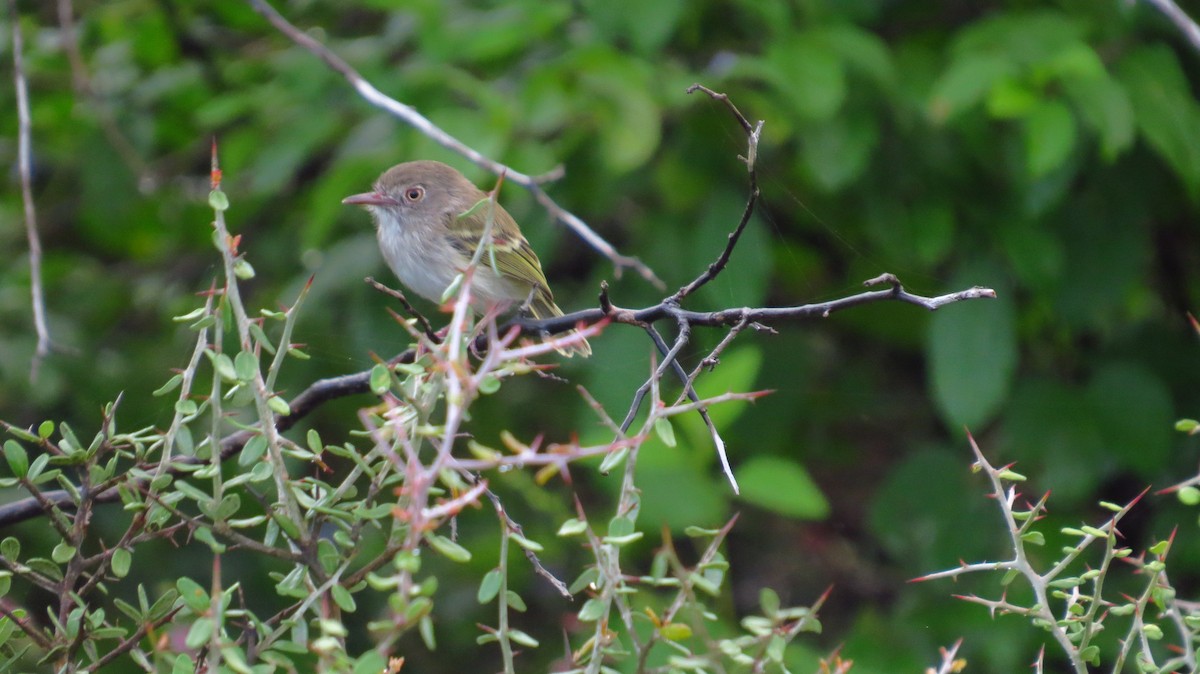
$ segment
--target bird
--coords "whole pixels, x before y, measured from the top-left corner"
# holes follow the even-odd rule
[[[552,294],[538,258],[511,215],[499,203],[485,204],[489,197],[458,170],[442,162],[423,160],[401,163],[385,171],[374,183],[371,191],[346,197],[341,203],[366,207],[373,219],[382,256],[399,280],[416,294],[439,303],[449,286],[473,259],[491,217],[490,250],[485,248],[472,278],[470,303],[479,314],[494,309],[501,313],[517,305],[537,320],[563,316]],[[582,338],[556,350],[565,355],[590,356],[592,347]]]

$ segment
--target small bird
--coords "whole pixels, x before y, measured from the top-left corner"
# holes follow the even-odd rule
[[[466,270],[480,243],[491,210],[491,250],[484,250],[470,287],[472,308],[481,313],[493,307],[503,311],[515,305],[523,306],[536,320],[564,315],[555,302],[538,259],[513,218],[501,205],[475,207],[489,197],[456,169],[437,161],[413,161],[396,165],[382,174],[369,192],[346,197],[342,203],[366,206],[375,223],[379,245],[388,265],[403,284],[421,296],[437,303],[458,274]],[[590,345],[584,340],[559,350],[565,355],[591,355]]]

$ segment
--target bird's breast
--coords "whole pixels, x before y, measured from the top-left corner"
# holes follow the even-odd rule
[[[438,303],[446,289],[469,264],[470,258],[441,236],[421,236],[411,228],[389,223],[377,227],[377,237],[382,253],[390,268],[403,284],[418,295]],[[472,305],[478,311],[486,310],[489,306],[498,304],[505,306],[525,301],[531,289],[527,284],[521,284],[497,275],[486,254],[481,258],[472,282]]]

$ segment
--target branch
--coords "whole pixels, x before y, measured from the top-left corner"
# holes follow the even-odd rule
[[[522,334],[538,335],[546,331],[554,334],[576,329],[579,323],[594,324],[605,320],[637,326],[644,329],[644,325],[663,320],[681,321],[692,327],[735,327],[741,324],[768,324],[827,317],[832,313],[861,305],[886,301],[899,301],[923,307],[931,311],[951,303],[997,296],[993,289],[977,287],[934,297],[927,297],[910,293],[897,283],[887,290],[870,291],[826,302],[778,308],[730,308],[709,312],[696,312],[683,309],[666,301],[638,310],[622,309],[610,304],[607,309],[592,309],[549,319],[515,318],[499,328],[501,333],[516,329]],[[281,434],[328,401],[369,392],[370,369],[361,372],[320,380],[312,384],[289,403],[291,415],[277,417],[276,430]],[[72,506],[68,492],[56,490],[41,494],[42,500],[27,498],[0,506],[0,529],[44,514],[44,508],[50,504],[63,508]],[[227,436],[219,443],[223,460],[239,451],[259,430],[241,430]],[[175,473],[198,462],[192,457],[176,457],[169,471]],[[96,503],[114,502],[120,497],[113,487],[95,496]],[[412,363],[415,353],[411,348],[392,358],[389,364]],[[482,337],[476,348],[486,349],[486,339]]]
[[[747,119],[732,102],[726,94],[718,93],[699,84],[694,84],[685,91],[690,94],[698,90],[703,92],[715,99],[725,103],[748,136],[748,149],[746,157],[739,157],[746,165],[749,173],[750,193],[741,218],[734,230],[728,236],[727,245],[715,262],[711,264],[703,273],[686,286],[679,289],[673,297],[677,303],[713,279],[725,268],[740,237],[752,216],[759,193],[757,181],[756,167],[757,149],[764,121],[760,121],[753,127]]]
[[[1185,36],[1195,49],[1200,50],[1200,26],[1172,0],[1145,0],[1150,4],[1154,6],[1168,18]]]
[[[364,100],[408,124],[443,147],[461,155],[478,165],[524,187],[554,219],[566,225],[590,246],[613,262],[618,278],[625,267],[631,268],[657,288],[666,287],[649,267],[637,258],[623,255],[579,218],[557,204],[540,186],[546,178],[531,176],[517,171],[485,156],[440,128],[413,108],[382,93],[366,80],[352,67],[322,43],[297,28],[264,0],[248,0],[251,7],[284,35],[319,58],[331,69],[347,80]]]
[[[978,286],[952,293],[930,297],[907,292],[894,276],[889,274],[863,282],[868,286],[879,284],[879,278],[886,277],[892,285],[890,289],[863,292],[858,294],[825,302],[784,307],[730,308],[707,312],[690,311],[674,305],[668,300],[640,309],[624,309],[611,305],[606,309],[596,308],[575,312],[559,317],[538,320],[520,317],[511,320],[502,330],[514,325],[529,333],[540,331],[556,333],[576,328],[579,323],[590,324],[607,317],[611,322],[638,325],[670,319],[675,320],[681,319],[693,327],[732,327],[744,320],[764,325],[827,317],[833,313],[861,305],[885,301],[897,301],[912,304],[933,311],[946,305],[968,300],[997,297],[993,289]]]
[[[20,26],[20,19],[15,0],[8,0],[8,7],[12,28],[14,81],[17,104],[19,138],[18,143],[18,161],[26,231],[29,250],[32,311],[37,339],[37,343],[30,367],[30,380],[36,381],[40,363],[51,350],[51,341],[46,322],[42,277],[42,250],[38,233],[35,208],[32,191],[31,148],[31,120],[23,60],[23,41]]]

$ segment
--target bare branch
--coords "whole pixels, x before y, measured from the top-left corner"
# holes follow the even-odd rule
[[[746,163],[749,175],[750,192],[741,218],[733,231],[729,234],[726,246],[715,262],[709,265],[703,273],[687,285],[679,289],[672,298],[677,303],[713,279],[725,268],[740,237],[751,218],[760,192],[758,187],[756,168],[757,149],[763,125],[761,119],[755,126],[751,124],[732,102],[726,94],[718,93],[699,84],[694,84],[685,91],[690,94],[698,90],[703,92],[715,99],[725,103],[748,136],[748,148],[747,155],[741,159]]]
[[[1179,29],[1192,45],[1196,49],[1200,50],[1200,26],[1172,0],[1144,0],[1155,7],[1167,17]]]
[[[31,149],[31,119],[23,59],[23,41],[20,26],[20,19],[15,0],[9,0],[8,6],[12,29],[14,80],[18,117],[18,161],[24,211],[24,217],[29,250],[31,294],[32,309],[37,342],[30,368],[30,379],[35,382],[41,362],[49,354],[52,345],[46,321],[42,274],[42,250],[39,236],[32,190]]]

